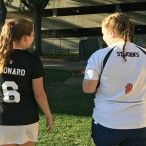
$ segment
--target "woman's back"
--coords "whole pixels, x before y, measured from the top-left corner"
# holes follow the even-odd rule
[[[3,109],[3,111],[1,115],[1,124],[4,125],[19,125],[19,124],[23,125],[32,123],[38,121],[38,109],[34,95],[32,87],[32,79],[36,78],[40,76],[43,76],[43,71],[42,64],[39,58],[35,56],[26,50],[16,49],[15,48],[10,57],[10,63],[4,68],[4,72],[0,75],[0,82],[1,84],[0,89],[0,93],[2,98],[2,102],[1,105]]]

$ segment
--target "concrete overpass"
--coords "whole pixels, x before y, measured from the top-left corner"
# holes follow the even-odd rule
[[[105,16],[110,15],[108,14],[117,11],[121,11],[127,15],[135,25],[135,41],[139,45],[146,47],[146,1],[144,0],[88,0],[50,0],[49,4],[45,9],[42,15],[42,45],[44,50],[53,49],[55,48],[60,49],[79,49],[79,42],[86,39],[94,37],[94,38],[98,38],[99,42],[99,46],[101,49],[102,45],[101,22]],[[7,21],[12,18],[17,17],[27,17],[33,20],[32,13],[28,10],[23,11],[19,11],[20,6],[20,0],[12,0],[14,1],[8,4],[7,5],[8,12],[7,17]],[[7,0],[4,1],[7,2]]]

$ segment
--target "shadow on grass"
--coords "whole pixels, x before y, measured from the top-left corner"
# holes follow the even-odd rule
[[[45,68],[45,72],[44,83],[46,93],[48,97],[49,103],[52,113],[66,114],[70,115],[83,116],[90,116],[92,115],[92,111],[94,104],[93,105],[94,94],[84,94],[82,90],[82,86],[80,85],[66,85],[62,84],[66,79],[72,76],[71,72],[63,70],[53,69]]]

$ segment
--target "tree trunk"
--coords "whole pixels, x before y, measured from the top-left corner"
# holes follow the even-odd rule
[[[0,0],[0,27],[2,27],[5,23],[5,22],[7,11],[6,7],[3,0]]]
[[[34,31],[35,35],[34,46],[34,52],[35,54],[40,56],[42,55],[41,42],[41,22],[42,18],[41,16],[42,12],[47,5],[50,0],[21,0],[22,3],[33,12],[34,18]]]
[[[42,21],[41,17],[41,13],[40,8],[37,8],[40,6],[36,7],[35,6],[34,13],[34,28],[35,36],[34,45],[35,43],[34,48],[35,46],[34,50],[35,54],[39,55],[40,57],[42,55],[41,42],[41,21]]]

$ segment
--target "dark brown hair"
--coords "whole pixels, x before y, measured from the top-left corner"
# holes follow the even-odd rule
[[[13,49],[13,41],[16,42],[20,42],[21,38],[26,35],[30,36],[33,30],[33,24],[30,20],[22,18],[17,18],[19,19],[15,19],[4,25],[2,28],[0,36],[0,73],[2,73],[4,69],[4,67],[8,64],[10,55],[12,53]]]

